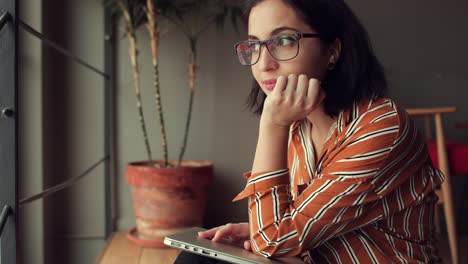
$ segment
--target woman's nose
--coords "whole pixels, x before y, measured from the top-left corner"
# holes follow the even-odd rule
[[[264,71],[268,71],[276,69],[278,67],[278,63],[271,55],[268,50],[266,46],[265,46],[261,49],[260,58],[259,56],[258,66],[260,70]]]

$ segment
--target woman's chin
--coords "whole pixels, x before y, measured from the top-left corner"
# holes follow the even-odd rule
[[[270,90],[264,87],[261,87],[262,91],[268,96],[272,91],[273,89]]]

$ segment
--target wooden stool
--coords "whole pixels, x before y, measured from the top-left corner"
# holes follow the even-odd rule
[[[420,115],[425,116],[425,131],[429,149],[431,145],[436,148],[437,158],[431,157],[436,165],[445,176],[445,180],[442,184],[440,192],[436,192],[440,198],[439,202],[444,206],[444,214],[446,222],[449,242],[452,261],[453,264],[458,264],[458,242],[456,228],[456,221],[454,211],[453,198],[451,186],[450,173],[447,150],[442,119],[442,114],[448,113],[452,113],[456,111],[456,107],[444,107],[440,108],[421,108],[407,109],[408,113],[413,116],[418,116]],[[434,117],[435,129],[435,143],[432,137],[432,132],[431,117]],[[438,217],[436,212],[436,221]]]

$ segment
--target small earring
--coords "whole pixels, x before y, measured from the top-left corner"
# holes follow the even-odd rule
[[[332,70],[334,69],[336,65],[335,57],[333,54],[330,58],[330,61],[327,67],[328,70]]]

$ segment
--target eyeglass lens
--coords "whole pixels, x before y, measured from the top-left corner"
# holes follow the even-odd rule
[[[236,51],[240,62],[243,65],[252,65],[258,62],[260,56],[261,46],[266,44],[267,49],[272,57],[278,60],[288,60],[292,59],[297,56],[299,47],[298,38],[294,35],[281,35],[265,41],[254,41],[250,40],[239,43],[236,47]]]

